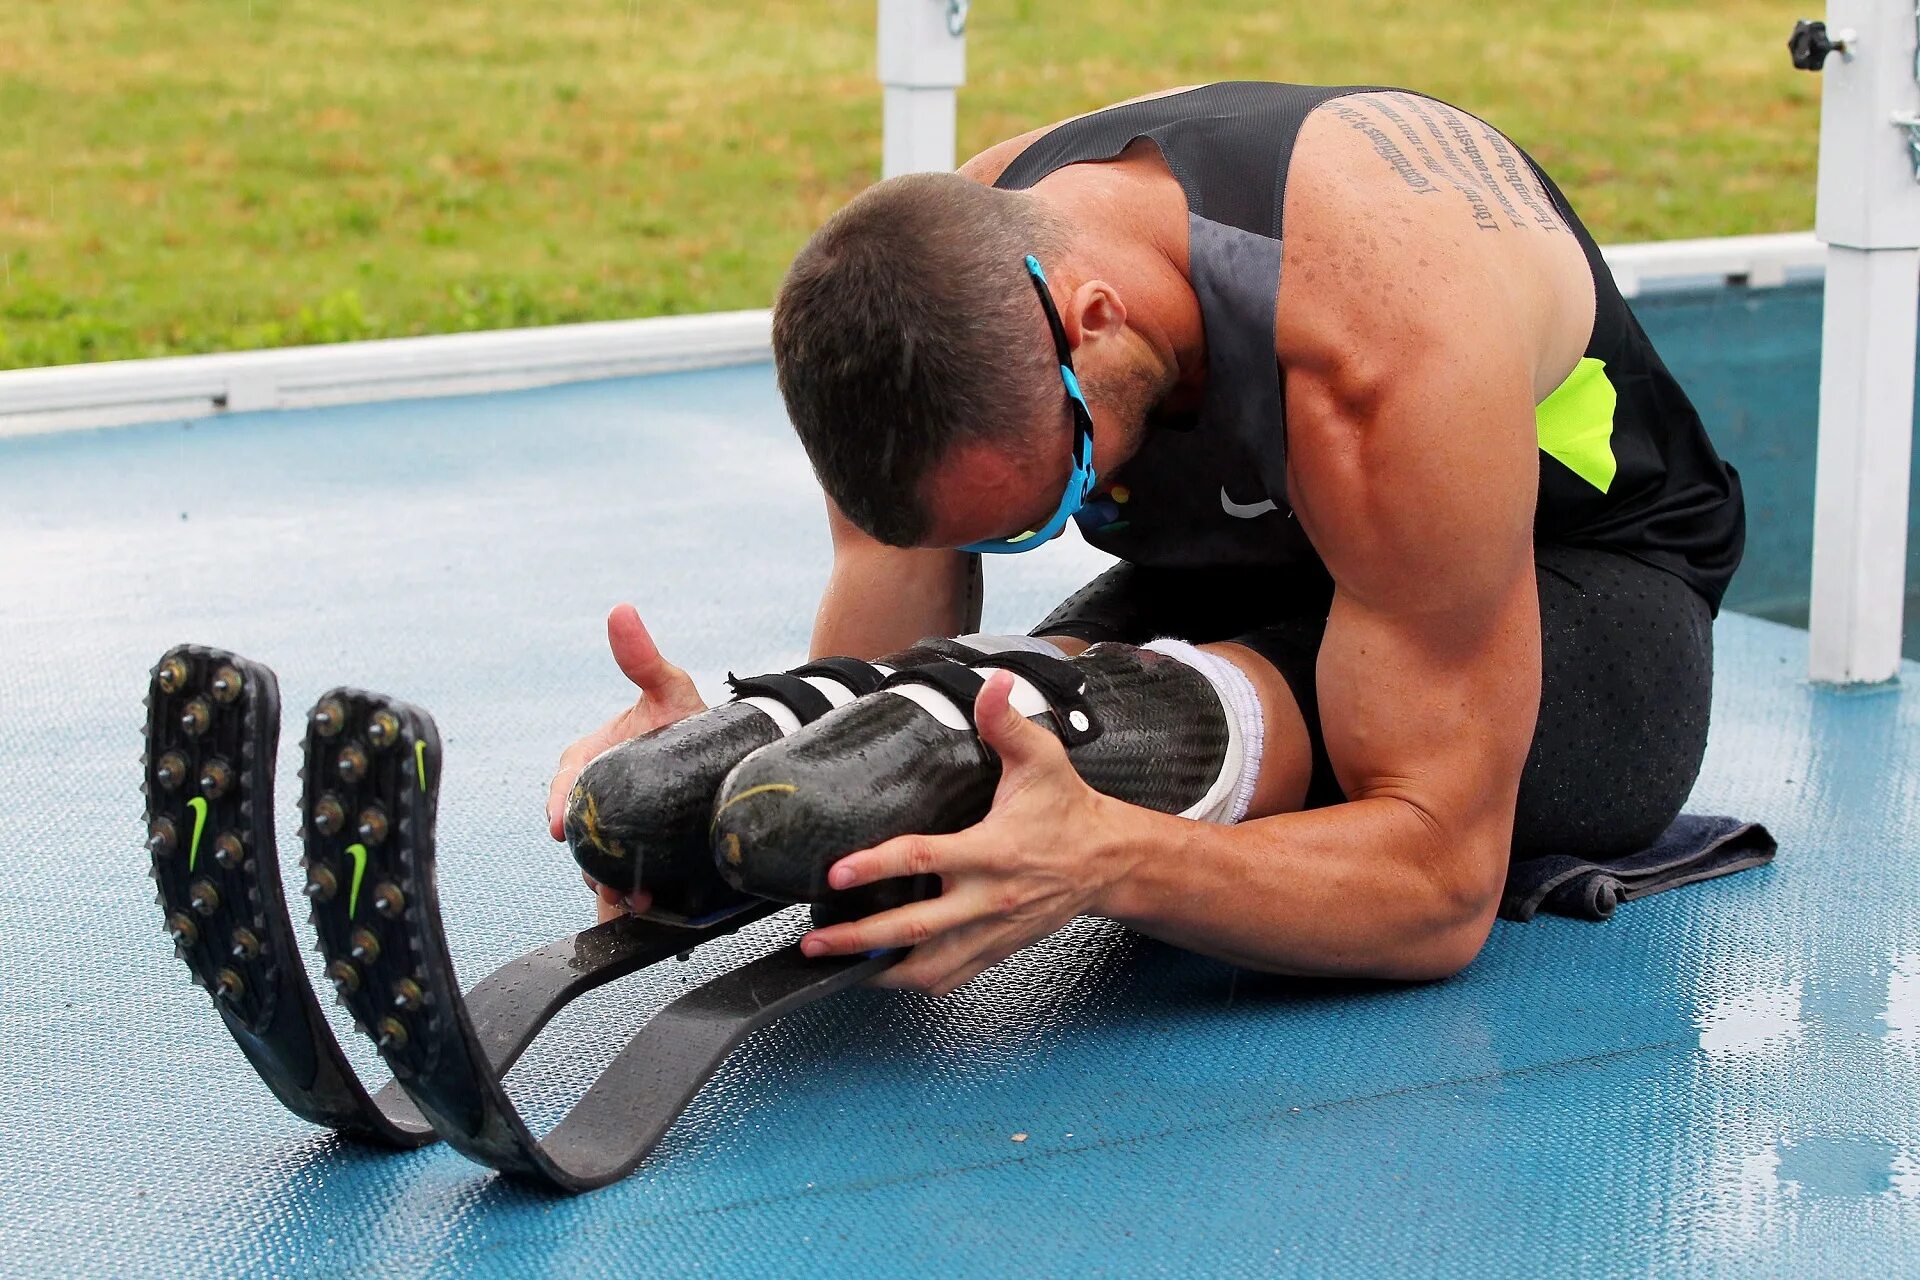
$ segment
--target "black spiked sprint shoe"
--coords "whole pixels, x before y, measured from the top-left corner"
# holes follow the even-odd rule
[[[742,1038],[786,1013],[848,987],[897,960],[898,953],[810,960],[789,944],[693,989],[653,1016],[552,1132],[536,1137],[499,1084],[500,1076],[557,1010],[588,990],[688,951],[778,909],[779,904],[752,898],[718,921],[692,927],[625,916],[527,954],[462,997],[444,938],[435,877],[435,817],[442,748],[433,720],[421,709],[374,694],[340,688],[324,696],[311,713],[305,747],[303,822],[308,888],[329,974],[343,1000],[438,1134],[475,1161],[555,1189],[574,1193],[606,1184],[634,1168]]]
[[[727,777],[715,799],[711,844],[717,869],[738,890],[786,902],[811,902],[821,924],[866,915],[938,892],[934,877],[891,880],[843,892],[829,890],[825,872],[841,857],[902,834],[949,834],[977,822],[988,812],[999,777],[999,761],[979,739],[972,723],[974,699],[991,668],[1007,668],[1017,676],[1013,704],[1065,742],[1071,762],[1093,789],[1154,810],[1197,817],[1217,811],[1237,780],[1241,747],[1235,727],[1206,677],[1187,664],[1156,651],[1104,643],[1071,660],[1015,651],[976,658],[970,668],[953,665],[899,671],[875,692],[747,757]]]
[[[638,885],[652,896],[647,919],[696,925],[753,899],[716,875],[707,833],[715,794],[729,770],[743,758],[862,694],[873,692],[894,671],[977,660],[979,652],[950,640],[931,639],[872,663],[850,658],[827,658],[784,672],[742,679],[728,677],[735,699],[611,748],[587,764],[569,795],[564,831],[577,862],[593,879],[626,895]]]
[[[223,650],[187,645],[168,651],[150,674],[143,784],[153,876],[170,934],[198,984],[207,989],[230,1033],[277,1099],[304,1119],[382,1145],[405,1148],[433,1141],[433,1134],[409,1100],[391,1085],[370,1096],[341,1052],[306,979],[282,894],[273,821],[274,769],[280,728],[277,680],[268,668]]]

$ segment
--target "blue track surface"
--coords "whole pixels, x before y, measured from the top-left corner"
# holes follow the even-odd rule
[[[386,1156],[343,1145],[284,1114],[257,1082],[165,941],[139,846],[138,733],[147,665],[179,639],[230,646],[275,666],[294,713],[336,681],[384,689],[433,709],[447,738],[440,892],[466,980],[589,919],[571,859],[541,831],[545,781],[560,747],[625,699],[600,637],[604,609],[630,597],[711,694],[725,668],[769,668],[799,656],[827,558],[818,510],[764,368],[455,400],[259,416],[0,443],[0,981],[0,1272],[11,1274],[961,1275],[1920,1274],[1920,700],[1909,690],[1839,697],[1803,684],[1804,635],[1733,615],[1721,620],[1714,740],[1694,806],[1767,821],[1783,845],[1776,866],[1626,906],[1611,924],[1503,924],[1465,976],[1425,988],[1312,984],[1261,978],[1086,921],[942,1001],[862,990],[806,1012],[748,1042],[636,1175],[597,1195],[559,1201],[498,1181],[445,1149]],[[563,1017],[508,1080],[525,1106],[551,1122],[650,1011],[687,983],[799,927],[786,915],[687,964],[604,991]],[[1098,566],[1082,548],[994,563],[988,623],[1024,625]],[[292,731],[282,757],[282,857],[294,859]]]

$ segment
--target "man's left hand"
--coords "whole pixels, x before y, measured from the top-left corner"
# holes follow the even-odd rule
[[[895,877],[931,874],[940,877],[944,891],[936,897],[809,933],[801,943],[806,955],[850,955],[885,949],[912,947],[909,955],[873,980],[875,984],[938,994],[950,992],[1006,956],[1049,935],[1091,910],[1123,872],[1138,841],[1127,838],[1138,811],[1091,789],[1075,771],[1060,740],[1010,707],[1011,674],[995,671],[976,695],[975,718],[980,738],[1001,760],[1002,772],[990,812],[981,822],[955,834],[936,836],[907,835],[843,857],[828,872],[831,887],[845,889]]]

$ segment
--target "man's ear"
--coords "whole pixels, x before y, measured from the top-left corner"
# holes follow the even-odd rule
[[[1128,312],[1115,287],[1102,280],[1094,279],[1080,285],[1071,295],[1062,319],[1071,345],[1076,348],[1086,341],[1118,336],[1125,328]]]

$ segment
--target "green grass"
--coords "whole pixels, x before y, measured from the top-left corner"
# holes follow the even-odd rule
[[[813,226],[877,175],[879,127],[871,0],[669,4],[656,0],[412,0],[7,0],[0,7],[0,368],[767,305],[786,263]],[[1559,178],[1602,242],[1801,229],[1812,223],[1819,79],[1790,69],[1783,41],[1800,9],[1774,0],[1534,1],[1505,6],[1280,0],[1137,0],[1090,9],[1025,0],[975,3],[961,113],[962,154],[1051,119],[1173,84],[1232,77],[1402,84],[1440,95],[1499,123]]]

